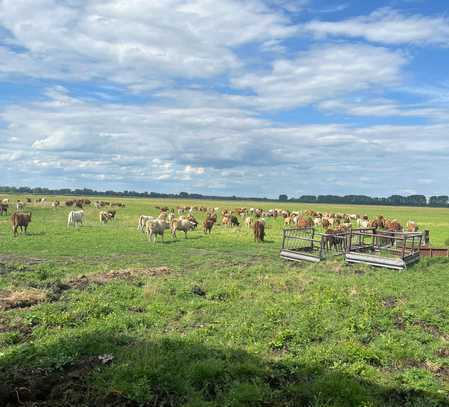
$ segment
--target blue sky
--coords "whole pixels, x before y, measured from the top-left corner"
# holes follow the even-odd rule
[[[275,197],[283,192],[295,197],[304,194],[364,194],[382,196],[394,194],[448,194],[449,180],[449,6],[447,1],[401,0],[381,1],[263,0],[0,0],[0,185],[60,187],[171,192],[189,191],[207,194]]]

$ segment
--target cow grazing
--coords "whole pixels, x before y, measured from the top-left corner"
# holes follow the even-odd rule
[[[1,203],[0,206],[0,215],[7,215],[9,205],[7,204]]]
[[[83,224],[84,218],[84,211],[82,210],[78,211],[70,211],[67,222],[67,227],[72,226],[77,227]]]
[[[19,200],[16,204],[16,207],[17,211],[22,211],[24,209],[25,205],[25,203],[20,201]]]
[[[239,226],[240,224],[238,219],[237,216],[233,215],[230,218],[230,225],[231,227],[235,226]]]
[[[55,209],[59,207],[60,205],[60,201],[58,200],[52,202],[52,207]]]
[[[109,220],[113,219],[112,218],[110,214],[110,213],[103,211],[102,210],[99,214],[99,218],[101,223],[106,224]]]
[[[140,215],[139,217],[137,229],[144,233],[146,229],[145,228],[147,221],[153,221],[158,219],[154,217],[147,215]]]
[[[191,215],[190,214],[187,218],[187,220],[191,222],[192,224],[193,222],[193,229],[197,229],[196,228],[198,224],[198,221]],[[171,222],[173,219],[172,217]]]
[[[401,232],[403,229],[400,223],[396,220],[387,220],[384,225],[385,229],[386,229],[391,232]]]
[[[357,219],[357,226],[361,228],[368,228],[369,226],[369,220],[367,219]]]
[[[327,229],[324,236],[324,242],[325,248],[329,249],[327,250],[332,250],[333,248],[342,250],[343,248],[343,239],[340,237],[339,239],[339,234],[341,235],[342,231],[335,230],[331,229]]]
[[[164,220],[159,219],[155,219],[153,220],[147,220],[146,224],[145,225],[145,232],[150,242],[152,240],[155,244],[157,236],[160,235],[163,241],[164,235],[164,231],[170,227],[170,225]]]
[[[211,231],[215,223],[215,219],[211,217],[207,217],[203,224],[204,228],[204,233],[207,234],[207,233],[211,234]]]
[[[300,217],[297,222],[297,227],[300,228],[306,228],[311,227],[313,226],[313,222],[312,218],[308,217],[309,218]]]
[[[248,216],[248,217],[245,218],[245,226],[249,228],[251,227],[253,223],[253,219],[252,218]]]
[[[420,231],[419,230],[419,228],[416,222],[414,221],[408,221],[406,227],[407,227],[407,231],[412,233]]]
[[[264,242],[265,234],[265,222],[257,219],[253,226],[254,240],[257,242]]]
[[[230,216],[226,215],[224,215],[222,219],[222,225],[225,226],[230,226]]]
[[[195,223],[189,220],[185,219],[176,219],[172,221],[171,226],[172,237],[176,239],[176,231],[183,231],[185,234],[185,238],[187,238],[187,232],[190,231],[194,230],[196,226]]]
[[[107,212],[110,217],[111,220],[115,220],[116,212],[116,210],[108,210]]]
[[[32,216],[31,212],[22,213],[20,212],[14,212],[11,217],[11,221],[12,229],[14,236],[17,236],[18,228],[20,227],[22,233],[27,233],[27,228],[29,224],[31,221]]]

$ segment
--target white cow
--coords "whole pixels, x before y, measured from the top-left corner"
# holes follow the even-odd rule
[[[148,221],[153,220],[157,220],[157,218],[152,216],[146,215],[140,215],[138,222],[137,230],[140,230],[141,232],[145,232],[145,226],[147,222]]]
[[[149,241],[153,240],[154,244],[156,241],[157,235],[160,235],[163,241],[164,235],[164,231],[170,227],[169,223],[168,223],[164,220],[158,219],[154,219],[156,220],[148,220],[145,225],[145,231],[147,235]]]
[[[176,219],[172,221],[171,226],[171,230],[173,238],[176,238],[176,231],[183,231],[185,234],[185,238],[187,238],[187,232],[195,229],[196,224],[186,219],[183,219],[179,218],[181,219]]]
[[[19,201],[16,203],[16,207],[17,211],[19,211],[23,210],[25,206],[24,202]]]
[[[369,224],[369,220],[365,219],[357,219],[357,226],[361,228],[368,228]]]
[[[80,211],[71,211],[68,216],[67,227],[72,226],[76,227],[83,224],[84,218],[84,211],[82,210],[78,210]]]

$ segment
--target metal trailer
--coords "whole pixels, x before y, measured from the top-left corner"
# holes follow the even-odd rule
[[[353,230],[349,239],[345,256],[346,263],[359,263],[400,270],[404,270],[408,266],[419,261],[423,235],[421,232],[395,232],[371,230]]]
[[[349,234],[348,232],[332,234],[319,233],[312,227],[306,228],[292,228],[284,229],[283,234],[282,246],[280,254],[281,258],[294,261],[300,261],[319,262],[328,258],[336,256],[343,255],[346,251]]]

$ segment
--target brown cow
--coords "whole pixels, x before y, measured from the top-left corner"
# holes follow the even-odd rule
[[[0,215],[4,215],[3,214],[7,215],[9,205],[8,204],[0,203]]]
[[[32,216],[31,212],[14,212],[11,217],[11,221],[12,229],[14,236],[17,236],[17,232],[19,227],[20,227],[22,233],[27,233],[27,228],[29,224],[31,221]]]
[[[329,250],[332,250],[335,246],[335,249],[341,249],[342,251],[342,245],[343,241],[339,236],[342,232],[338,230],[331,229],[327,229],[324,236],[324,243],[325,247]]]
[[[203,227],[204,225],[204,233],[207,234],[207,233],[211,234],[211,231],[215,223],[215,219],[211,217],[208,217],[204,222]]]
[[[108,210],[107,212],[110,217],[111,220],[115,220],[116,212],[116,210]]]
[[[99,216],[100,222],[105,224],[106,223],[113,218],[109,212],[101,211],[99,214]]]
[[[417,232],[419,231],[419,227],[416,222],[412,221],[408,221],[407,224],[407,231],[412,233]]]
[[[263,221],[257,220],[256,220],[253,226],[254,238],[255,241],[258,242],[264,242],[265,232],[265,224]]]
[[[297,227],[299,228],[303,228],[312,227],[313,225],[313,221],[310,217],[308,218],[300,217],[297,223]]]

